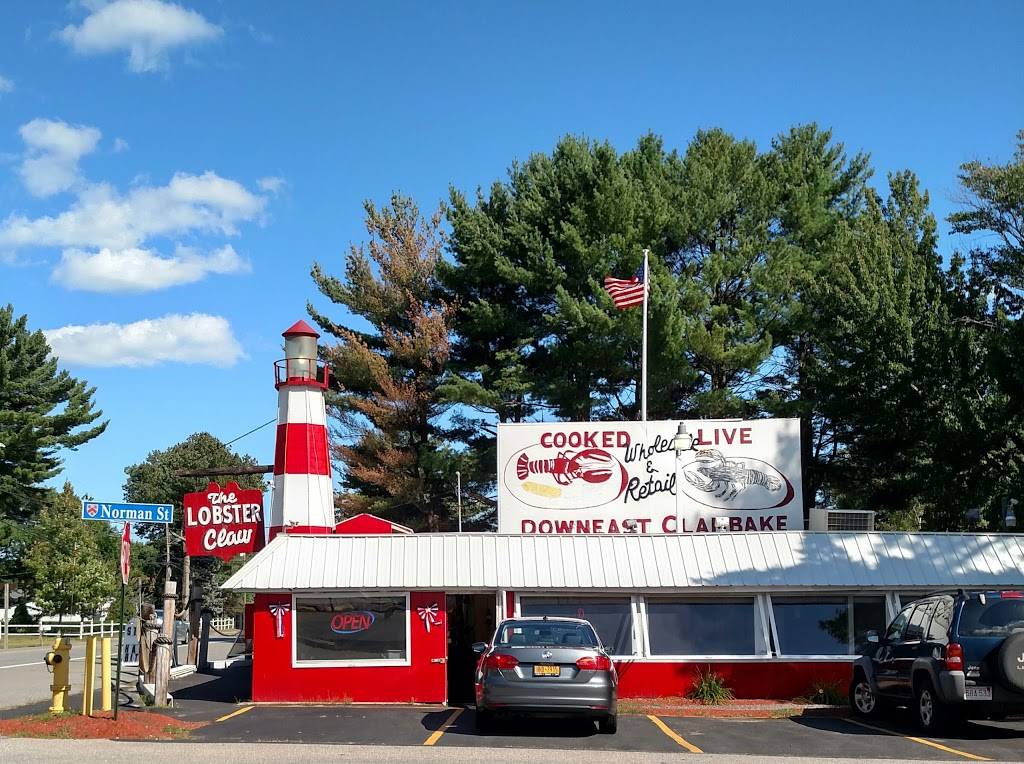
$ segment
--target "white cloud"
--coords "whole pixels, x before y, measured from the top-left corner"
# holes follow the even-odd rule
[[[224,30],[205,19],[202,15],[179,5],[158,0],[116,0],[101,7],[93,6],[93,12],[78,26],[68,25],[58,35],[79,54],[106,53],[121,50],[129,52],[129,68],[136,72],[153,71],[167,67],[167,53],[177,47],[210,41],[221,36]]]
[[[268,177],[260,178],[257,182],[257,184],[261,190],[271,193],[276,193],[282,189],[285,184],[284,178],[269,176]]]
[[[20,174],[26,187],[33,195],[43,197],[67,190],[76,185],[80,179],[78,164],[81,157],[94,151],[101,136],[100,131],[93,127],[69,124],[62,121],[37,118],[20,127],[20,134],[26,146],[26,154],[20,167]]]
[[[226,245],[205,256],[190,248],[179,246],[174,257],[163,257],[152,251],[138,248],[115,250],[105,248],[92,252],[75,249],[64,250],[60,264],[53,271],[53,279],[66,288],[104,293],[152,291],[197,282],[209,274],[232,274],[249,272],[251,268],[248,262],[239,256],[231,245]]]
[[[124,324],[114,323],[66,326],[43,331],[55,355],[65,364],[112,367],[117,366],[139,367],[168,362],[192,363],[226,367],[234,365],[244,354],[227,320],[222,317],[197,313],[188,315],[176,314]]]
[[[122,195],[106,183],[87,185],[77,192],[77,199],[67,210],[55,216],[32,218],[11,214],[0,225],[0,247],[53,246],[68,248],[105,248],[120,250],[138,247],[151,237],[197,231],[235,235],[238,223],[257,219],[264,209],[266,198],[252,193],[239,183],[208,171],[200,175],[177,173],[166,186],[138,185]]]
[[[8,93],[14,91],[14,82],[8,78],[0,74],[0,93]]]
[[[113,149],[114,153],[120,153],[128,150],[129,146],[128,142],[122,138],[118,137],[114,140]]]

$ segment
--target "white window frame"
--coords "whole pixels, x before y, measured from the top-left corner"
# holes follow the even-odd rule
[[[580,600],[595,599],[607,600],[612,599],[628,599],[630,604],[632,646],[633,652],[629,654],[608,654],[614,660],[630,660],[641,657],[640,644],[637,639],[637,613],[636,604],[637,596],[623,593],[612,592],[596,594],[580,594],[576,592],[537,593],[528,591],[521,594],[516,591],[514,609],[515,617],[522,617],[521,610],[521,597],[540,599],[564,599],[575,598]]]
[[[300,594],[292,593],[291,610],[291,664],[294,669],[353,667],[407,667],[412,665],[410,592],[364,592],[331,591],[327,592],[311,592]],[[384,658],[376,659],[305,660],[298,660],[297,655],[297,599],[314,599],[332,597],[344,597],[350,599],[375,599],[385,597],[405,597],[405,658],[389,659]]]
[[[644,661],[653,663],[664,662],[720,661],[737,662],[750,661],[754,662],[763,661],[771,656],[766,638],[767,634],[761,610],[760,595],[753,593],[724,593],[720,592],[699,594],[674,592],[664,594],[648,595],[643,597],[644,629]],[[650,646],[650,626],[647,614],[648,598],[658,600],[676,600],[697,601],[701,599],[718,600],[752,600],[751,605],[754,610],[754,653],[745,654],[652,654]],[[759,642],[765,638],[764,651],[758,651]]]

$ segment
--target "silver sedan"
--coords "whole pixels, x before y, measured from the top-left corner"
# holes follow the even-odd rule
[[[480,655],[476,671],[475,691],[478,726],[485,729],[491,726],[495,712],[578,715],[596,719],[601,732],[610,734],[616,731],[617,676],[612,662],[591,624],[586,620],[552,617],[529,617],[504,620],[499,624],[491,643],[476,643],[473,647]]]

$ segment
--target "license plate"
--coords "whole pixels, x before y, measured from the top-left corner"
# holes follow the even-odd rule
[[[967,687],[965,690],[965,700],[977,700],[992,701],[992,687]]]
[[[533,672],[534,676],[560,676],[560,666],[554,665],[535,665],[533,668]]]

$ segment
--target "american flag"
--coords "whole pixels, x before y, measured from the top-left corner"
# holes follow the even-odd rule
[[[644,268],[642,264],[636,273],[631,279],[618,279],[606,276],[604,280],[604,287],[611,297],[616,307],[620,310],[641,305],[644,301],[646,286],[644,280]]]

